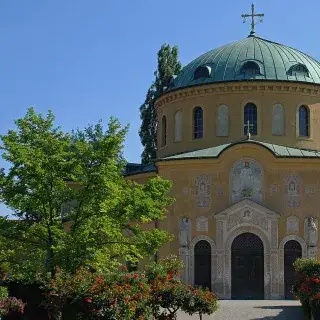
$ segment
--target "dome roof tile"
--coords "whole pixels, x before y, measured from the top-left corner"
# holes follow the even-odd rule
[[[290,81],[320,84],[320,63],[308,55],[298,50],[281,44],[257,37],[250,36],[250,37],[220,47],[210,51],[200,56],[184,67],[174,80],[169,90],[173,90],[191,86],[219,82],[224,82],[250,80]],[[255,62],[260,68],[260,74],[253,74],[240,72],[243,64],[248,61]],[[206,66],[211,68],[211,73],[209,77],[195,79],[194,74],[195,70],[201,66]],[[299,73],[291,74],[289,71],[291,67],[299,64],[304,66],[309,73]]]

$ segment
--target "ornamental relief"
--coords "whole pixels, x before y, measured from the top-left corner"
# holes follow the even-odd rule
[[[196,199],[196,207],[210,207],[211,205],[211,177],[208,175],[201,175],[196,178],[196,185],[195,189]]]
[[[196,219],[196,231],[201,232],[208,232],[208,218],[204,216],[201,216]]]
[[[258,226],[263,229],[263,230],[268,231],[268,223],[267,218],[260,214],[260,213],[253,211],[251,211],[245,208],[245,209],[239,211],[235,213],[230,215],[227,220],[227,229],[228,231],[235,227],[235,226],[239,225],[243,223],[249,223],[253,225]]]
[[[304,194],[307,196],[313,196],[315,192],[315,189],[313,185],[305,185],[304,190]]]
[[[293,232],[298,232],[299,230],[299,218],[295,216],[291,216],[286,219],[286,230],[287,234],[291,234]]]
[[[238,202],[245,198],[250,199],[258,203],[261,203],[263,199],[263,170],[261,166],[257,161],[250,159],[244,159],[236,162],[233,166],[231,170],[231,202],[234,203]]]
[[[296,173],[289,173],[285,175],[284,180],[285,193],[286,197],[287,205],[290,207],[299,207],[300,205],[300,193],[301,195],[300,188],[300,178],[298,174]]]

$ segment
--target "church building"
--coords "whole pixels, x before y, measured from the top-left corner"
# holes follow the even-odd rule
[[[173,182],[172,196],[177,200],[170,208],[166,219],[158,222],[155,226],[167,230],[175,236],[174,240],[161,248],[158,254],[160,258],[172,254],[178,255],[185,264],[182,277],[186,283],[208,287],[222,299],[270,299],[293,298],[290,291],[294,280],[293,261],[298,257],[320,258],[319,252],[318,223],[320,211],[320,63],[307,54],[288,46],[258,37],[254,30],[256,15],[252,6],[252,14],[243,16],[252,18],[252,31],[248,37],[212,50],[200,56],[184,67],[181,73],[173,77],[167,89],[156,101],[158,151],[154,165],[127,164],[127,177],[140,183],[158,175]]]

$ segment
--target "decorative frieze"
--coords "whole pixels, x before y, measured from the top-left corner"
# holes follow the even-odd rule
[[[298,232],[299,230],[299,218],[295,216],[291,216],[286,219],[286,230],[287,234],[289,234],[293,232]]]
[[[299,207],[300,205],[300,178],[298,174],[296,173],[289,173],[285,175],[284,180],[285,197],[287,202],[288,207]]]
[[[242,223],[246,223],[250,222],[250,224],[260,227],[266,231],[268,230],[268,227],[267,218],[259,213],[255,212],[246,208],[244,209],[239,211],[228,216],[227,223],[227,230],[229,230]]]
[[[208,218],[204,216],[201,216],[196,219],[196,230],[199,232],[208,232]]]
[[[320,94],[320,90],[317,88],[309,86],[302,86],[291,84],[285,85],[259,85],[235,84],[225,84],[224,85],[218,84],[205,85],[200,88],[195,89],[194,87],[181,89],[180,91],[169,92],[161,97],[156,101],[156,106],[157,110],[160,106],[162,106],[169,102],[179,101],[187,97],[199,96],[199,95],[203,96],[210,95],[214,93],[231,92],[240,92],[242,93],[248,91],[252,92],[255,91],[259,91],[263,92],[267,91],[280,92],[290,92],[295,94],[307,93],[312,96],[317,96]]]
[[[270,187],[270,195],[272,195],[276,193],[278,193],[279,189],[279,186],[276,184],[271,184]]]
[[[219,195],[224,195],[224,189],[222,188],[216,188],[216,195],[221,196]]]
[[[304,189],[304,193],[306,196],[310,196],[314,195],[315,191],[315,189],[313,185],[305,185]]]
[[[182,189],[183,195],[186,196],[189,194],[189,188],[186,187]]]

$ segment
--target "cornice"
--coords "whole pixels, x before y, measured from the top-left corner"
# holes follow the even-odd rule
[[[204,96],[211,95],[217,93],[239,93],[259,91],[262,92],[269,92],[282,93],[299,94],[311,96],[320,96],[320,86],[316,85],[301,83],[293,83],[287,82],[280,83],[274,82],[270,83],[266,82],[260,83],[236,82],[238,83],[233,83],[213,84],[187,88],[166,93],[156,100],[155,106],[157,109],[169,103],[178,101],[197,96]]]

